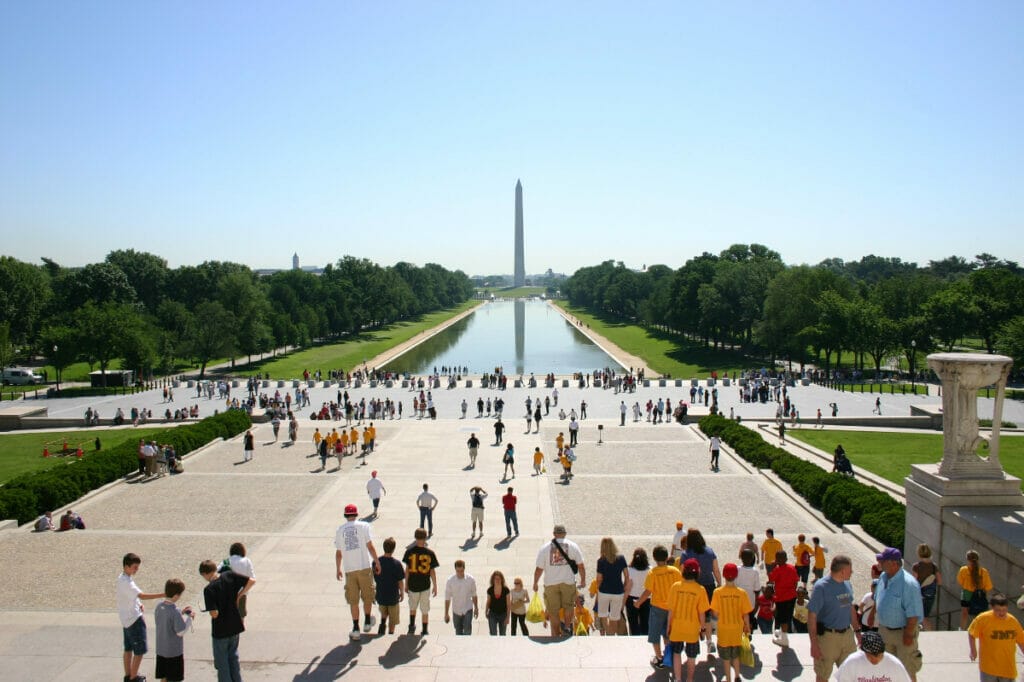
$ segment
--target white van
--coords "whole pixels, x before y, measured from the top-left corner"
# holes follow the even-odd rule
[[[9,367],[11,368],[4,368],[2,374],[2,381],[3,385],[26,385],[42,383],[42,377],[32,372],[30,369]]]

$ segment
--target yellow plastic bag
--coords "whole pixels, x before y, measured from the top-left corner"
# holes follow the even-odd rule
[[[750,667],[754,667],[755,661],[752,648],[749,637],[746,633],[743,633],[741,640],[740,663],[743,666]]]
[[[535,592],[529,604],[525,618],[528,622],[535,623],[543,623],[546,619],[543,602],[540,596],[539,592]]]
[[[585,636],[589,635],[588,629],[585,623],[581,620],[577,622],[574,635],[579,636]]]

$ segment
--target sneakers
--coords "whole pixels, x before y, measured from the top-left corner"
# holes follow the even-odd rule
[[[772,643],[776,645],[785,648],[789,647],[788,633],[778,630],[776,630],[774,635],[772,639]]]
[[[361,633],[358,629],[354,629],[350,634],[350,640],[355,641],[359,641],[361,638]]]
[[[654,669],[659,670],[664,669],[665,667],[661,658],[653,657],[650,662],[651,665]]]
[[[363,630],[364,633],[370,633],[373,627],[376,622],[376,618],[371,616],[369,620],[364,621]]]

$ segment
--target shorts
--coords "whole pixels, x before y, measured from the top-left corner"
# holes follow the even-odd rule
[[[375,594],[375,584],[372,575],[372,569],[368,568],[345,573],[345,593],[346,603],[353,605],[358,603],[361,597],[364,604],[368,606],[374,604]]]
[[[789,600],[780,602],[776,602],[775,621],[778,624],[791,624],[795,603],[795,598]]]
[[[736,660],[740,658],[741,652],[741,646],[730,646],[726,647],[718,646],[718,656],[724,661]]]
[[[668,615],[668,611],[652,604],[650,608],[648,622],[648,642],[652,644],[657,644],[661,642],[662,638],[666,631]]]
[[[144,617],[140,615],[131,625],[123,629],[123,651],[127,652],[131,651],[134,655],[141,656],[147,653],[148,649],[147,644],[147,630]]]
[[[384,619],[388,620],[389,627],[393,627],[400,622],[400,608],[398,604],[388,605],[382,605],[378,605],[383,620]]]
[[[596,615],[600,618],[606,618],[613,621],[619,620],[621,616],[623,605],[623,594],[610,594],[598,592],[597,599]]]
[[[697,658],[700,654],[700,642],[673,642],[669,643],[674,654],[680,654],[685,653],[686,658],[693,659]]]
[[[483,524],[484,514],[484,509],[475,507],[471,511],[471,523],[477,523]]]
[[[856,637],[850,628],[845,633],[825,632],[817,637],[821,651],[821,658],[813,660],[815,673],[818,678],[827,679],[831,677],[835,668],[842,664],[846,658],[857,651]]]
[[[980,682],[1015,682],[1014,678],[999,677],[982,672],[980,672]]]
[[[428,614],[430,609],[430,588],[426,590],[420,591],[411,591],[407,592],[407,596],[410,612],[420,611],[424,615]]]
[[[574,612],[577,593],[575,584],[559,583],[544,586],[544,597],[547,611],[550,617],[558,613],[560,609],[564,609],[566,614],[571,614]]]
[[[172,657],[164,657],[157,654],[154,677],[158,679],[165,679],[169,682],[182,682],[184,679],[184,660],[183,655]]]
[[[915,674],[921,670],[922,664],[922,656],[918,646],[918,635],[915,630],[913,641],[910,646],[904,645],[902,640],[903,634],[903,628],[891,629],[880,625],[878,632],[885,641],[886,651],[897,657],[909,673]]]

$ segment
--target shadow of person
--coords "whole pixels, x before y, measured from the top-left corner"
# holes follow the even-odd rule
[[[494,549],[501,551],[508,549],[511,545],[513,538],[506,537],[501,540],[493,545]]]
[[[356,658],[361,650],[359,643],[354,642],[349,644],[337,646],[322,657],[315,657],[308,663],[304,669],[292,678],[296,681],[330,682],[346,674],[358,664]]]
[[[459,548],[463,551],[467,551],[475,548],[478,546],[479,540],[474,536],[467,539]]]
[[[787,681],[799,679],[803,673],[804,667],[797,654],[792,648],[787,647],[778,652],[776,667],[772,672],[773,679]],[[760,657],[756,657],[755,663],[761,663]]]
[[[377,658],[381,668],[389,669],[408,664],[420,657],[419,653],[426,645],[425,637],[412,635],[403,635],[395,639],[385,654]]]

